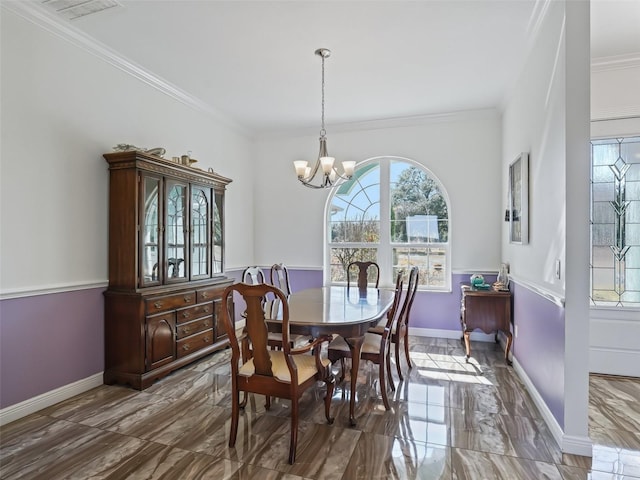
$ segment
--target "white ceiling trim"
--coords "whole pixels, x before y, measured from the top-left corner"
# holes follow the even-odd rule
[[[598,72],[611,70],[615,70],[640,67],[640,52],[637,53],[613,56],[593,58],[591,62],[591,72]]]
[[[327,136],[330,137],[332,133],[337,133],[383,129],[408,127],[419,126],[427,124],[467,121],[482,119],[495,119],[501,116],[500,110],[496,108],[486,108],[484,109],[467,110],[443,113],[439,113],[400,117],[333,124],[327,127]],[[271,132],[258,133],[254,138],[257,140],[263,140],[293,136],[297,136],[315,135],[319,134],[319,129],[314,127],[305,127],[307,128],[294,129]]]
[[[124,57],[115,51],[95,40],[38,5],[30,2],[12,1],[10,2],[2,2],[2,7],[46,30],[123,71],[172,98],[206,115],[245,136],[249,136],[250,132],[228,116],[213,107]]]

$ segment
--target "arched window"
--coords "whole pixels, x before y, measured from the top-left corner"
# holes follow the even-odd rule
[[[380,267],[380,284],[390,286],[398,270],[418,266],[420,270],[419,284],[422,289],[450,290],[449,229],[449,208],[446,193],[438,179],[422,166],[410,160],[396,157],[382,157],[361,163],[356,169],[353,178],[336,188],[328,200],[326,224],[325,284],[344,284],[346,280],[346,266],[353,261],[375,261]]]

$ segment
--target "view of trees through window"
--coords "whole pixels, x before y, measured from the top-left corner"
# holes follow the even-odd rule
[[[420,270],[420,286],[444,289],[449,284],[448,251],[448,209],[446,199],[436,179],[420,166],[405,160],[384,159],[368,163],[357,168],[353,178],[339,187],[331,199],[328,222],[328,237],[329,258],[332,284],[346,282],[346,266],[353,261],[374,261],[380,265],[382,284],[392,284],[397,271],[416,265]]]

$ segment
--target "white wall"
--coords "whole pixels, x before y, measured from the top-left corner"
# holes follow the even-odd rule
[[[0,285],[3,294],[107,282],[107,233],[108,169],[102,155],[118,143],[129,143],[142,147],[165,147],[168,157],[183,154],[190,150],[201,168],[213,167],[216,172],[233,179],[227,191],[227,266],[245,265],[253,256],[253,203],[250,143],[241,131],[181,102],[94,55],[90,45],[81,47],[66,40],[60,32],[52,33],[3,8],[2,13],[2,83],[1,180]]]
[[[530,244],[517,246],[508,242],[506,226],[503,235],[503,258],[511,263],[511,272],[520,282],[550,293],[565,302],[564,365],[557,366],[564,369],[564,418],[562,448],[568,453],[590,454],[590,443],[588,436],[588,334],[584,319],[588,316],[589,208],[588,182],[589,176],[588,156],[589,78],[589,2],[549,2],[519,81],[506,107],[503,118],[503,184],[506,192],[508,165],[519,152],[525,151],[530,153]],[[562,268],[561,278],[555,278],[555,260],[560,260]]]
[[[396,156],[412,159],[424,165],[441,181],[448,193],[451,202],[450,209],[453,270],[497,270],[499,266],[499,235],[502,228],[505,200],[496,183],[500,177],[501,140],[499,115],[493,110],[464,112],[425,118],[415,125],[395,125],[391,124],[327,126],[328,151],[338,162],[347,159],[359,162],[377,156]],[[296,267],[320,268],[323,261],[323,232],[324,210],[329,191],[308,189],[297,181],[292,161],[300,158],[314,162],[318,154],[318,134],[294,132],[290,135],[257,140],[254,154],[257,162],[256,203],[256,240],[255,253],[257,263],[267,265],[280,261]]]

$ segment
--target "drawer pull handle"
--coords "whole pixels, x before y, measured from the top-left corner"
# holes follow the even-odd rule
[[[209,322],[207,319],[204,323],[204,326],[207,327],[211,324]]]
[[[205,313],[209,313],[209,308],[207,305],[205,308],[204,306],[204,311]]]
[[[209,296],[208,292],[203,292],[202,295],[203,298],[208,298]]]
[[[186,312],[186,311],[182,313],[183,318],[189,318],[190,316],[189,312]]]
[[[184,346],[183,344],[183,349],[184,351],[188,351],[190,349],[190,345],[189,344],[185,344]]]
[[[190,330],[189,327],[184,327],[183,329],[183,333],[186,334],[188,334]]]
[[[209,336],[205,336],[203,340],[204,340],[205,344],[206,343],[210,341],[210,337]]]
[[[184,302],[187,303],[191,301],[191,296],[189,295],[185,295],[184,298]]]
[[[161,309],[163,305],[163,302],[158,301],[154,303],[154,307],[157,309]]]

